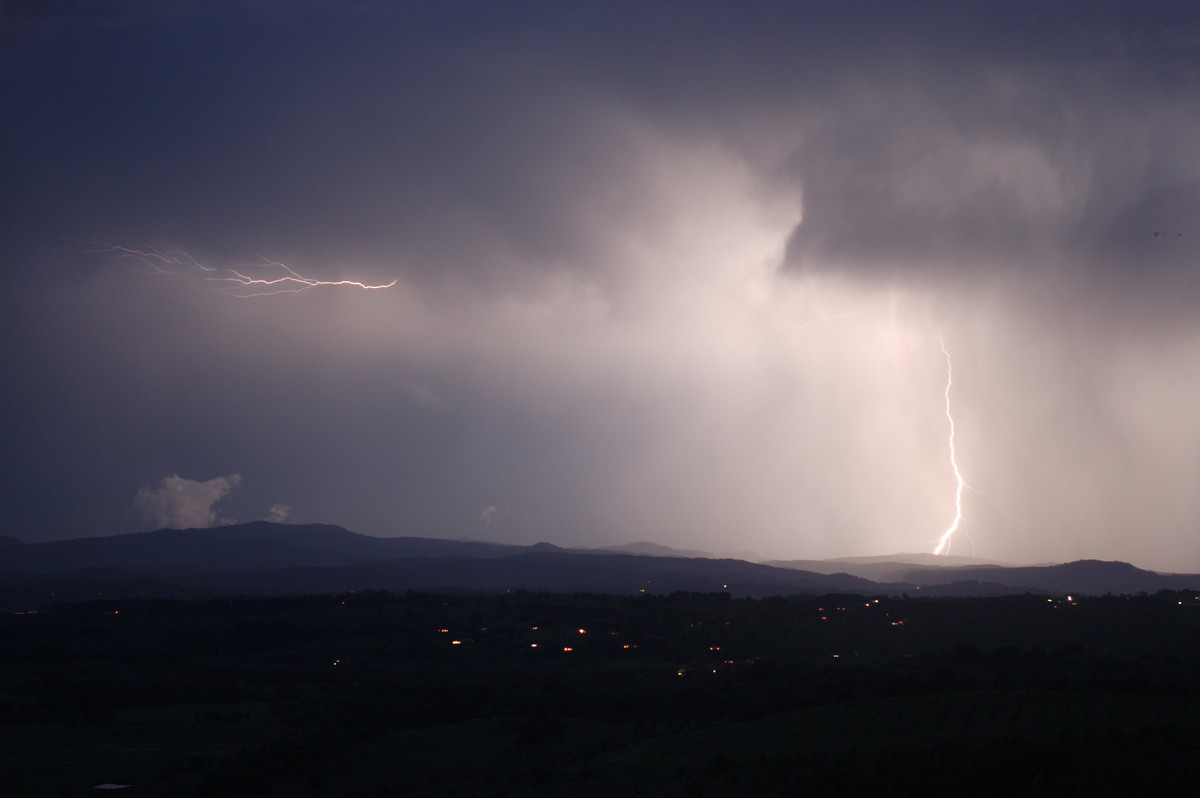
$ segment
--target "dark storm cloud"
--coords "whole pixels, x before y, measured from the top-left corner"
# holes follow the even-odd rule
[[[439,15],[420,3],[395,11],[371,3],[341,14],[315,3],[289,15],[266,3],[257,13],[202,14],[192,7],[152,43],[134,33],[84,34],[38,84],[43,97],[55,97],[35,135],[73,138],[87,119],[87,146],[67,157],[56,147],[52,163],[29,161],[30,181],[58,212],[64,199],[47,171],[82,183],[86,233],[153,224],[154,234],[231,249],[268,244],[336,257],[380,251],[412,255],[409,268],[472,270],[505,285],[514,275],[476,266],[499,244],[524,263],[577,262],[595,242],[581,211],[593,194],[617,203],[630,154],[611,130],[613,113],[630,113],[675,125],[680,135],[716,135],[803,190],[805,222],[796,228],[788,252],[799,269],[833,260],[842,268],[925,268],[956,258],[1037,268],[1067,247],[1120,269],[1143,252],[1152,232],[1178,233],[1196,216],[1195,69],[1186,67],[1195,12],[1088,4],[1048,11],[1034,4],[975,10],[956,4],[853,4],[768,4],[734,13],[713,4],[616,5],[573,14],[525,4],[502,14],[485,4],[465,4]],[[141,206],[134,219],[100,218],[87,198],[114,192]],[[793,129],[787,160],[762,150],[763,127]],[[1160,249],[1142,268],[1177,268],[1183,256]],[[74,67],[91,56],[105,67],[89,74]]]
[[[1192,230],[1200,210],[1200,176],[1193,130],[1197,121],[1195,72],[1178,86],[1175,64],[1129,65],[1118,50],[1112,64],[1063,64],[1053,69],[999,61],[981,63],[965,75],[944,76],[949,64],[928,64],[926,80],[876,83],[852,93],[807,135],[795,154],[797,175],[805,193],[805,217],[789,244],[794,263],[831,260],[848,267],[931,269],[938,272],[1007,269],[1030,272],[1078,267],[1077,279],[1136,272],[1172,272],[1189,265],[1188,252],[1175,241],[1179,233]]]
[[[676,544],[804,557],[924,548],[949,522],[942,337],[953,357],[960,455],[968,480],[992,497],[968,493],[971,538],[985,555],[1017,560],[1112,556],[1159,565],[1195,555],[1181,535],[1200,511],[1191,489],[1200,473],[1194,412],[1200,187],[1199,16],[1189,5],[889,3],[307,3],[4,5],[3,130],[4,307],[5,367],[13,379],[4,534],[34,538],[126,529],[131,495],[167,475],[245,474],[227,515],[258,518],[269,505],[370,533],[452,534],[590,544],[645,537]],[[180,249],[209,269],[277,260],[318,279],[399,280],[388,292],[316,289],[295,296],[237,299],[211,289],[202,272],[158,274],[98,253],[93,241]]]

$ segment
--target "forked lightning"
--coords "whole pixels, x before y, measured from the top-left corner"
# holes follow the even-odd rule
[[[353,280],[321,280],[299,274],[285,264],[267,259],[255,262],[235,264],[236,268],[206,266],[182,250],[162,250],[151,247],[140,249],[108,244],[100,244],[103,248],[98,251],[138,261],[151,271],[166,274],[194,274],[209,282],[218,283],[217,287],[236,297],[244,298],[303,292],[317,287],[346,287],[364,290],[377,290],[396,286],[398,279],[384,284],[370,284]],[[260,272],[265,276],[252,276]]]
[[[935,555],[949,554],[952,537],[964,524],[963,505],[962,499],[964,490],[968,486],[963,477],[956,460],[955,437],[955,424],[951,409],[950,393],[953,382],[951,359],[943,340],[939,338],[940,347],[946,361],[947,379],[944,392],[945,404],[945,413],[949,426],[949,460],[956,480],[955,503],[955,515],[952,522],[938,540],[933,551]]]

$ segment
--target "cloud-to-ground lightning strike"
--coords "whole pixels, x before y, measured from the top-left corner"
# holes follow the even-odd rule
[[[951,359],[943,340],[939,338],[940,347],[946,361],[947,371],[947,380],[944,392],[945,402],[945,412],[949,425],[949,460],[956,480],[955,503],[955,515],[953,521],[938,540],[933,551],[935,555],[948,554],[952,537],[964,524],[963,505],[962,500],[964,489],[968,486],[963,477],[956,460],[955,437],[955,425],[951,409],[950,393],[953,382]]]
[[[372,284],[351,280],[321,280],[301,275],[283,263],[266,259],[256,262],[235,264],[236,268],[206,266],[181,250],[140,249],[102,243],[100,251],[139,261],[151,271],[164,274],[202,273],[204,280],[221,284],[219,288],[239,298],[244,298],[302,292],[316,287],[348,287],[366,290],[389,289],[397,284],[397,278],[386,284]],[[246,273],[252,270],[273,270],[277,276],[256,277]]]

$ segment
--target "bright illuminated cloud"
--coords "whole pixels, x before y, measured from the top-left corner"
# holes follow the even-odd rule
[[[134,498],[134,509],[142,519],[159,527],[184,528],[205,528],[228,522],[218,518],[214,506],[232,492],[242,482],[239,473],[203,481],[196,481],[173,475],[164,478],[156,488],[145,486],[140,488]]]
[[[293,519],[291,515],[291,508],[281,503],[276,503],[270,507],[266,520],[273,523],[291,523]]]

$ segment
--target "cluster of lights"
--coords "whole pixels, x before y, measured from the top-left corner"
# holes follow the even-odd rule
[[[581,627],[568,630],[572,634],[583,636],[589,634],[588,629]],[[471,641],[464,639],[450,639],[451,646],[460,646]],[[529,642],[528,649],[542,649],[546,647],[540,642]],[[638,644],[623,643],[620,649],[625,650],[638,649]],[[576,651],[574,646],[564,645],[560,650],[568,653]],[[435,631],[440,634],[450,635],[451,629],[443,627]],[[540,628],[536,625],[527,627],[529,631],[537,632]],[[612,631],[607,634],[615,637],[620,633]],[[480,631],[487,631],[486,627],[481,627]],[[715,647],[709,650],[719,650]]]

